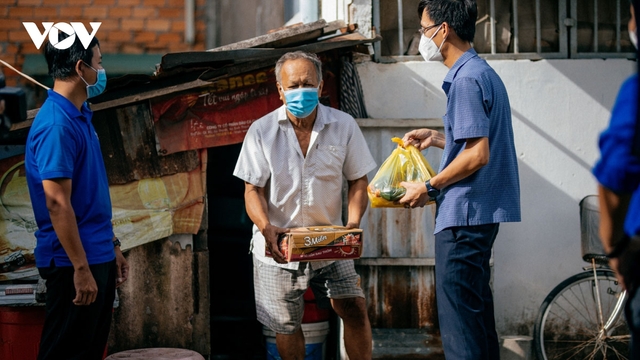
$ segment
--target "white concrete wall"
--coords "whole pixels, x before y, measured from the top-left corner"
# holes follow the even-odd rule
[[[280,28],[285,24],[285,7],[284,0],[218,0],[219,12],[218,19],[218,23],[214,25],[219,33],[218,46],[226,45],[230,44],[262,35],[267,34],[269,30]]]
[[[372,0],[319,0],[321,9],[321,18],[324,19],[328,22],[338,20],[344,20],[345,22],[358,25],[358,31],[366,37],[373,37],[372,30],[373,23],[372,6]]]
[[[496,315],[499,334],[530,334],[539,307],[548,292],[564,279],[583,270],[580,247],[579,202],[584,196],[596,193],[596,184],[590,171],[598,156],[597,139],[600,132],[606,127],[618,88],[624,79],[634,72],[636,62],[619,59],[602,60],[497,60],[489,62],[503,80],[510,96],[521,183],[522,222],[502,224],[494,250],[494,286]],[[389,64],[365,62],[357,66],[363,86],[367,111],[371,118],[439,118],[445,113],[446,97],[441,88],[442,81],[448,70],[442,63],[409,62]]]

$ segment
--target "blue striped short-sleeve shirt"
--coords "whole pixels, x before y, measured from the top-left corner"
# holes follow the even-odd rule
[[[443,189],[437,200],[437,207],[435,233],[454,226],[470,226],[504,222],[516,222],[521,220],[520,203],[520,194],[517,159],[515,149],[510,106],[506,88],[497,73],[471,48],[457,60],[444,79],[443,88],[447,96],[447,112],[443,118],[446,143],[439,171],[444,169],[464,150],[466,139],[484,137],[489,138],[490,156],[489,163],[470,176]]]

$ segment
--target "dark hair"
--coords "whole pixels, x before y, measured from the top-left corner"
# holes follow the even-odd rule
[[[310,61],[314,66],[316,70],[318,81],[319,84],[322,80],[322,63],[316,54],[303,51],[299,50],[293,52],[285,53],[277,62],[275,66],[275,73],[277,82],[281,83],[281,69],[283,65],[286,61],[293,60],[304,59]]]
[[[86,50],[77,36],[74,42],[68,49],[57,49],[48,41],[44,49],[44,53],[48,66],[48,71],[49,75],[56,79],[64,80],[77,75],[75,71],[75,65],[79,59],[91,66],[93,55],[93,50],[94,46],[99,46],[99,40],[94,36]],[[61,41],[70,35],[63,32],[58,32],[58,40]]]
[[[455,31],[456,35],[462,40],[472,42],[475,34],[475,23],[477,19],[477,7],[476,0],[420,0],[418,7],[418,15],[421,19],[425,8],[430,19],[434,21],[434,24],[440,24],[447,22],[451,28]]]

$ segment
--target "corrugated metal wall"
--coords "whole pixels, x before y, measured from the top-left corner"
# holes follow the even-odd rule
[[[361,275],[363,288],[367,296],[369,314],[373,328],[426,328],[435,330],[437,326],[437,317],[435,295],[434,256],[434,227],[435,205],[417,209],[391,208],[369,208],[361,225],[365,232],[365,245],[362,258],[356,261],[357,271]],[[379,167],[397,145],[390,141],[392,137],[402,137],[407,132],[416,128],[427,127],[442,130],[442,122],[438,120],[399,120],[359,119],[358,121],[371,151]],[[423,153],[433,168],[437,171],[442,153],[441,149],[433,148]],[[369,174],[370,181],[378,170],[377,169]]]
[[[109,353],[138,348],[159,347],[176,347],[194,350],[204,355],[211,354],[209,291],[209,253],[206,246],[206,214],[199,235],[176,235],[139,246],[125,252],[130,268],[129,280],[119,288],[120,306],[115,310],[109,344]],[[147,101],[118,108],[110,108],[94,112],[93,124],[99,137],[110,184],[122,184],[130,181],[163,176],[191,170],[198,165],[197,151],[187,151],[160,157],[156,150],[153,123]],[[185,248],[173,243],[171,239],[191,240],[192,244]]]
[[[194,350],[206,356],[211,353],[209,314],[209,251],[194,251],[192,246],[181,248],[184,244],[173,243],[171,237],[142,245],[132,249],[125,254],[131,268],[129,278],[119,290],[120,298],[120,306],[115,310],[110,335],[109,354],[132,349],[158,347],[181,348]],[[191,234],[180,236],[190,238]]]

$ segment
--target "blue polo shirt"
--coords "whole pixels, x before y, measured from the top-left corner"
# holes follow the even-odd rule
[[[80,112],[68,99],[49,89],[47,99],[42,106],[33,122],[27,140],[25,154],[25,165],[29,192],[38,228],[36,232],[37,244],[35,249],[36,267],[48,267],[54,262],[56,266],[72,266],[72,265],[53,228],[47,207],[42,181],[47,180],[65,178],[72,180],[71,204],[74,210],[81,240],[89,265],[104,263],[116,259],[112,241],[113,235],[111,220],[112,216],[111,203],[106,172],[97,135],[91,122],[92,112],[84,103]]]
[[[631,153],[636,120],[638,83],[638,75],[636,74],[627,79],[621,87],[612,111],[609,127],[600,135],[599,143],[601,157],[594,167],[593,172],[600,184],[616,193],[628,193],[632,194],[624,225],[624,230],[627,235],[631,236],[640,234],[640,159]]]
[[[437,206],[435,233],[454,226],[470,226],[504,222],[515,222],[521,220],[520,195],[517,160],[514,143],[510,106],[506,88],[497,74],[486,62],[478,56],[474,49],[470,49],[461,56],[451,68],[446,76],[442,87],[447,96],[447,112],[443,118],[446,143],[441,162],[440,171],[444,170],[464,149],[466,139],[484,137],[489,138],[490,158],[489,163],[470,176],[443,189],[436,200]]]

